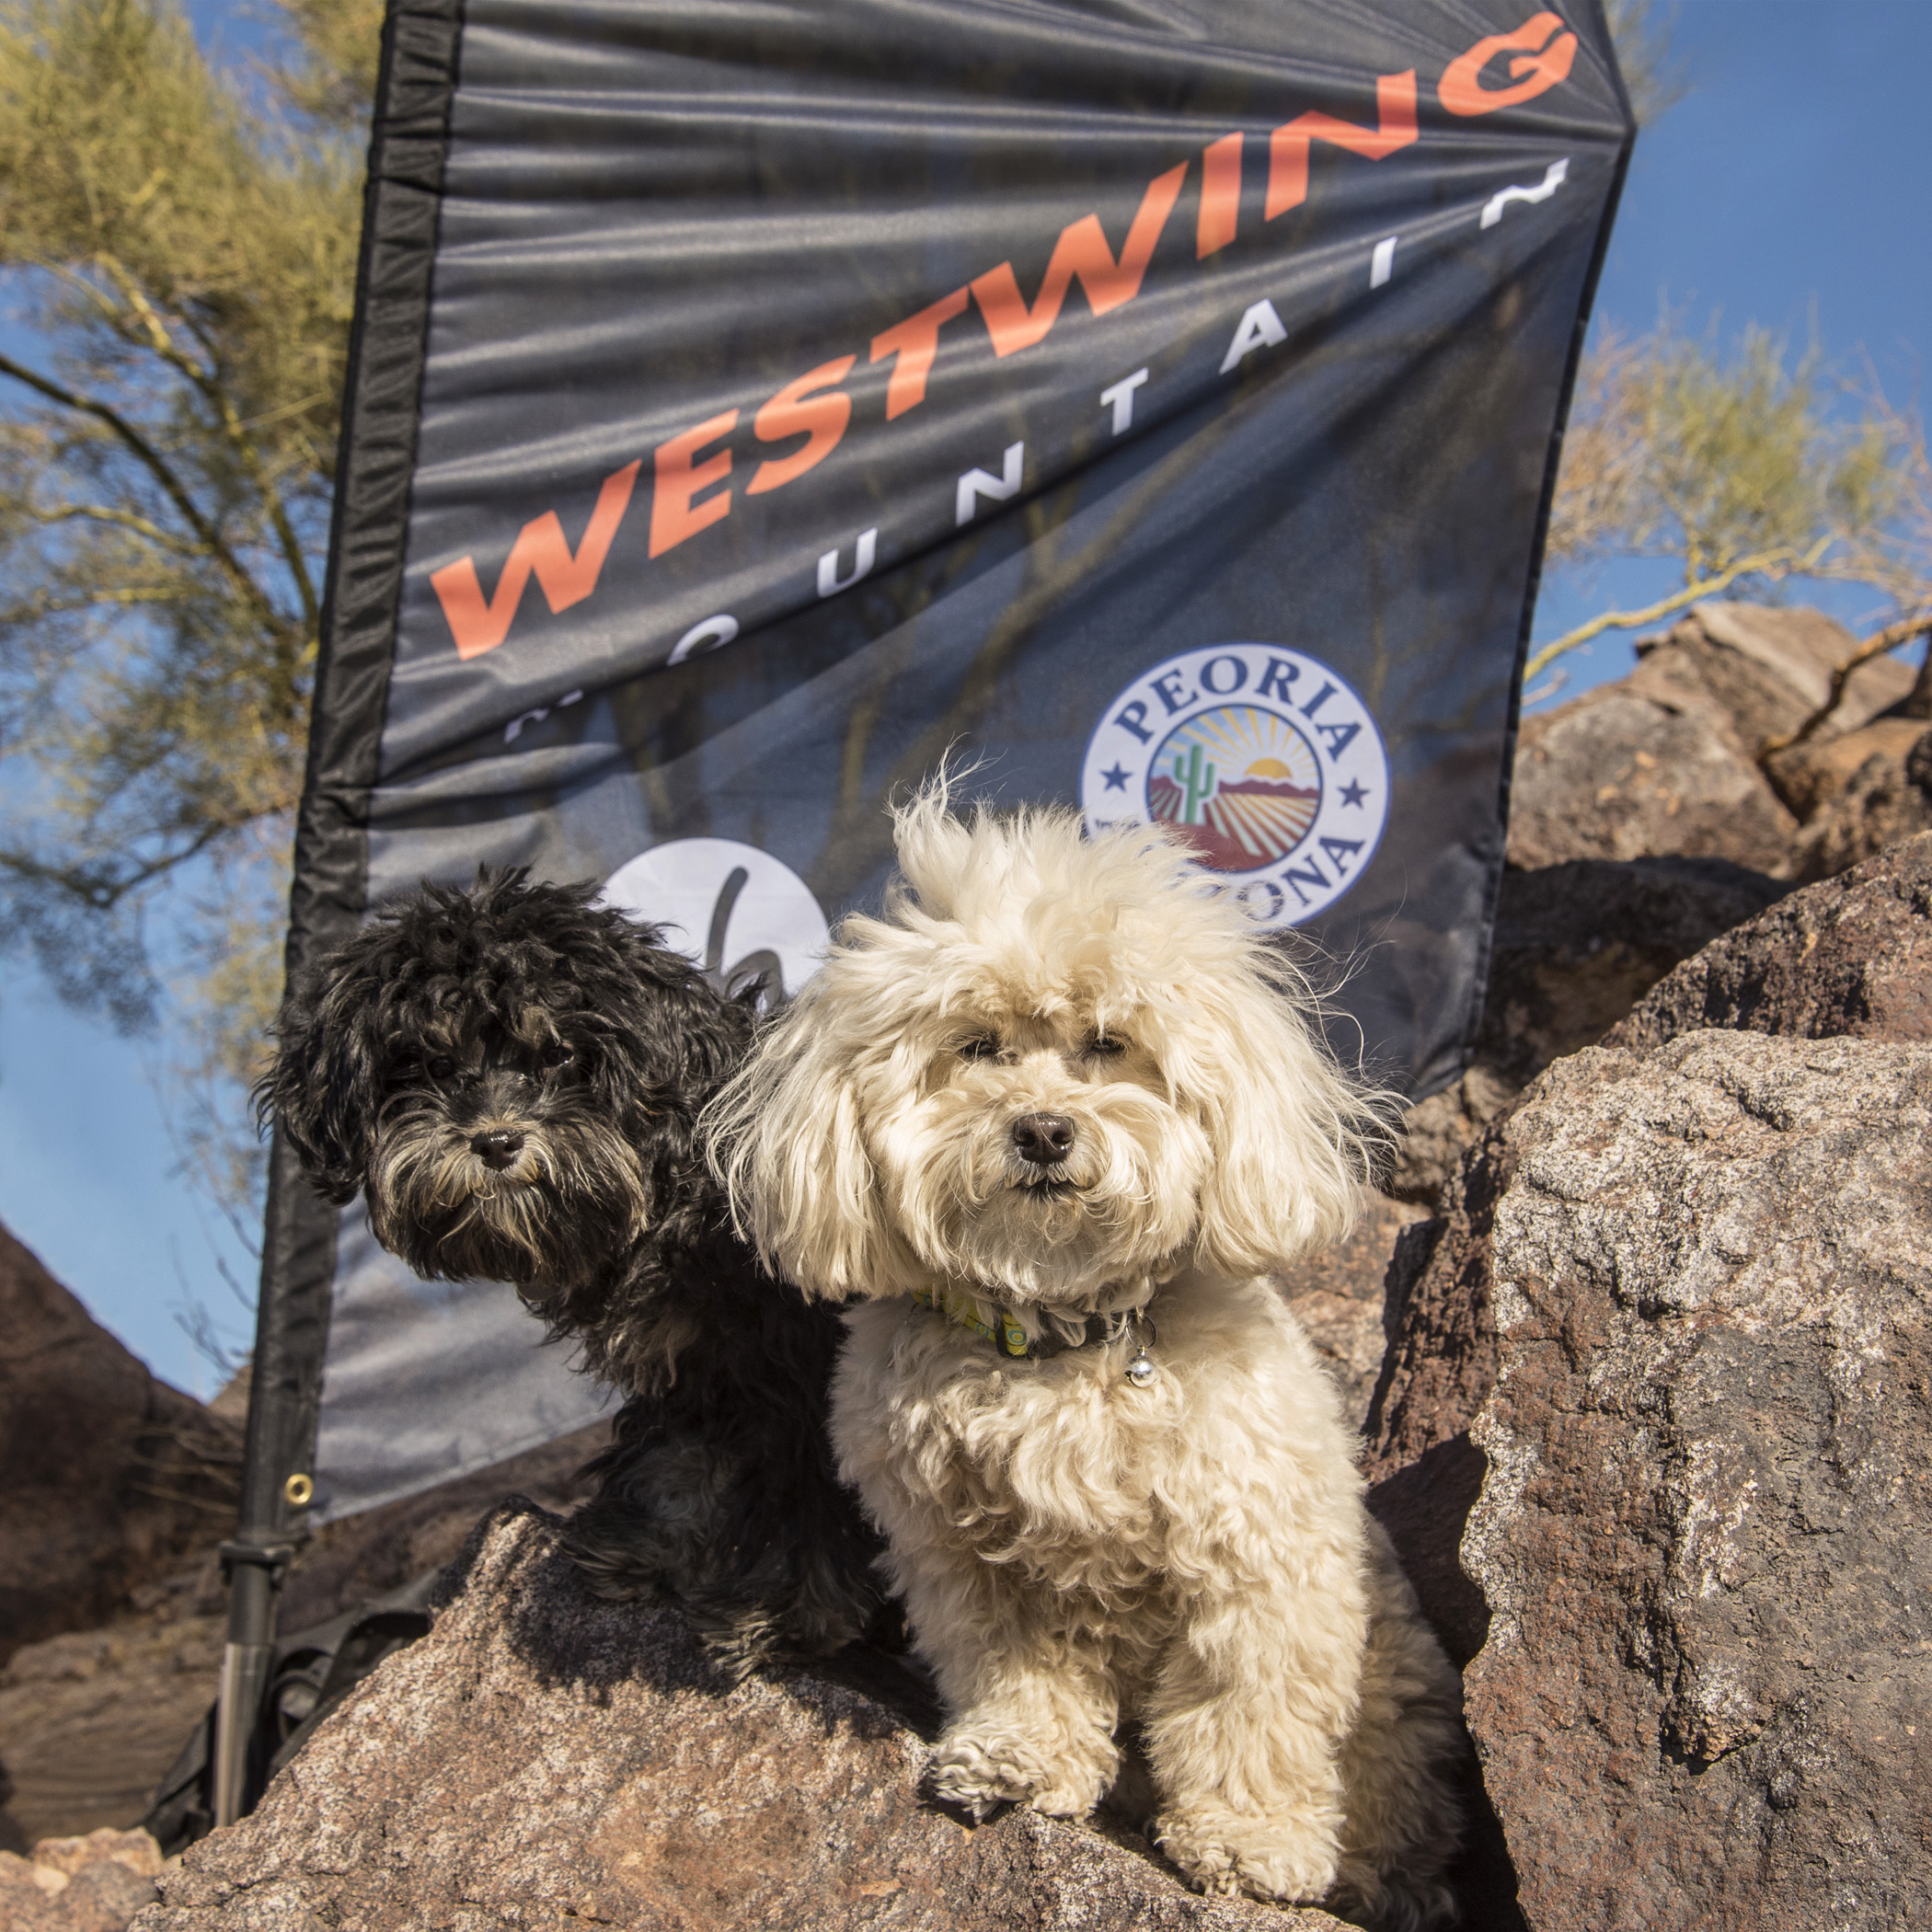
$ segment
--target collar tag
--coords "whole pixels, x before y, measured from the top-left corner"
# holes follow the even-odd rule
[[[1029,1340],[1024,1328],[1009,1312],[996,1305],[990,1306],[960,1289],[937,1291],[926,1287],[913,1290],[912,1300],[994,1343],[1006,1356],[1023,1359],[1029,1352]]]

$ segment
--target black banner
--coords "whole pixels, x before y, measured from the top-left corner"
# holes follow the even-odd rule
[[[1299,928],[1348,973],[1340,996],[1374,1075],[1419,1097],[1455,1077],[1478,1009],[1501,852],[1516,690],[1562,407],[1632,130],[1596,0],[1541,13],[1501,0],[1160,5],[842,0],[841,6],[477,0],[394,8],[292,950],[297,959],[420,878],[466,880],[479,860],[600,880],[721,969],[766,953],[794,988],[840,914],[876,900],[891,864],[884,803],[952,754],[974,762],[967,794],[1172,822],[1266,929]],[[499,1290],[418,1284],[351,1224],[337,1258],[317,1501],[335,1514],[494,1459],[588,1412]],[[268,1274],[284,1299],[333,1245],[276,1238]]]

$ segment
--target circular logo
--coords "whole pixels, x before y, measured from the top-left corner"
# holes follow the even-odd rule
[[[671,842],[650,849],[621,865],[607,880],[601,901],[641,921],[665,927],[665,943],[686,954],[720,985],[736,989],[761,973],[773,996],[790,996],[819,968],[829,936],[827,922],[811,889],[781,861],[759,848],[731,840],[699,838]]]
[[[1157,821],[1172,828],[1202,867],[1222,876],[1254,922],[1267,928],[1300,924],[1326,911],[1355,884],[1378,844],[1387,815],[1389,777],[1386,748],[1369,709],[1344,679],[1318,660],[1285,647],[1235,641],[1188,651],[1145,672],[1106,707],[1087,748],[1081,801],[1090,829],[1122,822]]]

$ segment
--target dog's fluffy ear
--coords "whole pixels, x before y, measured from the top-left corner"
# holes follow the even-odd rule
[[[902,1292],[916,1279],[909,1254],[887,1221],[876,1173],[864,1142],[858,1083],[861,1051],[849,1029],[833,1024],[812,981],[765,1030],[746,1064],[707,1110],[702,1121],[714,1172],[730,1191],[734,1221],[768,1266],[811,1296],[834,1300]]]
[[[383,1072],[366,1019],[368,956],[382,937],[364,933],[332,953],[291,985],[273,1029],[277,1051],[273,1065],[253,1089],[258,1121],[279,1125],[311,1185],[336,1206],[347,1204],[363,1185]]]
[[[1190,1015],[1168,1072],[1212,1140],[1214,1164],[1203,1188],[1198,1245],[1202,1263],[1230,1276],[1252,1275],[1335,1241],[1351,1231],[1385,1131],[1374,1096],[1367,1095],[1337,1067],[1308,1023],[1315,1001],[1302,975],[1261,946],[1251,945],[1240,970],[1202,975],[1186,988]]]

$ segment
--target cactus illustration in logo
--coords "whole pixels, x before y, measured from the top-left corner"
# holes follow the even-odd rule
[[[1180,822],[1190,825],[1201,823],[1201,809],[1215,791],[1216,771],[1213,762],[1204,762],[1202,744],[1195,742],[1190,745],[1185,763],[1177,756],[1173,773],[1175,783],[1184,795],[1179,815]]]

